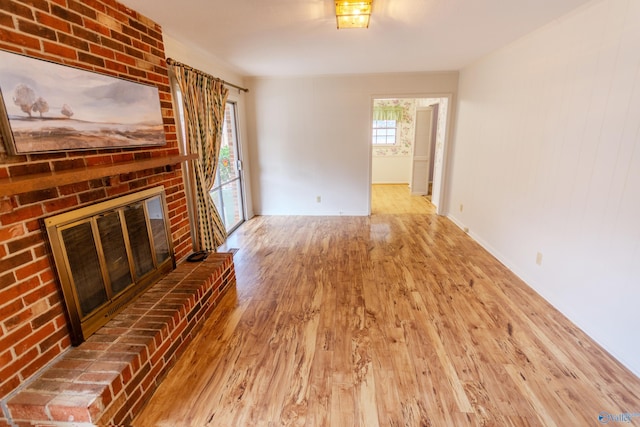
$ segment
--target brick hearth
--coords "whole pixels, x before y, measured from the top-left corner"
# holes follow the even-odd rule
[[[103,425],[128,425],[147,400],[207,317],[218,303],[225,291],[236,283],[232,254],[211,254],[201,263],[183,263],[152,287],[81,345],[69,350],[11,396],[3,403],[9,420],[18,425],[58,425],[88,423]]]

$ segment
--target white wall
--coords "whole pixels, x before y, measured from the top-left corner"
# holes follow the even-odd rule
[[[233,68],[214,57],[209,53],[191,45],[182,42],[165,31],[163,37],[165,48],[165,53],[168,57],[205,72],[211,74],[216,77],[240,86],[244,86],[244,77],[233,69]],[[231,88],[232,92],[235,91]]]
[[[455,93],[457,85],[457,72],[447,73],[420,73],[282,78],[253,78],[246,81],[252,91],[248,94],[248,132],[252,162],[252,181],[254,209],[257,214],[272,215],[367,215],[369,211],[370,160],[371,156],[370,129],[372,98],[379,97],[399,96],[404,94],[420,96]],[[319,195],[322,202],[316,202]]]
[[[378,156],[373,153],[372,162],[372,184],[409,184],[411,177],[412,156],[404,155],[396,155]]]
[[[212,57],[207,53],[197,48],[185,44],[170,35],[164,33],[163,37],[165,46],[165,52],[168,58],[171,58],[221,79],[242,87],[246,87],[244,77],[225,64]],[[244,161],[244,169],[243,173],[245,192],[245,211],[247,218],[251,218],[254,214],[252,202],[250,182],[250,161],[246,135],[246,94],[233,88],[229,88],[229,93],[228,100],[235,102],[237,106],[238,138]]]
[[[449,203],[450,216],[459,224],[470,228],[472,235],[580,327],[636,373],[640,375],[640,342],[638,330],[640,321],[640,160],[640,0],[604,0],[590,3],[461,71]],[[535,265],[537,252],[543,253],[542,266]]]

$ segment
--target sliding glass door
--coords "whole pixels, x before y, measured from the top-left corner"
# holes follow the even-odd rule
[[[244,220],[244,212],[242,186],[242,164],[237,135],[236,105],[233,101],[226,103],[223,131],[218,168],[214,185],[210,192],[216,206],[221,215],[228,233],[236,229]]]

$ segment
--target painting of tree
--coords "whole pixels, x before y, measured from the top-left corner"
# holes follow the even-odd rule
[[[14,91],[14,95],[13,100],[14,104],[20,107],[21,111],[27,113],[31,118],[31,111],[33,106],[36,101],[36,97],[35,92],[32,88],[24,84],[19,84]]]
[[[0,50],[0,133],[9,153],[15,154],[139,146],[162,145],[166,144],[162,113],[157,87],[114,77]]]

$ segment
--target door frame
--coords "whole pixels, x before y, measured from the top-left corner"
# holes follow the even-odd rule
[[[370,108],[368,132],[369,137],[367,141],[368,146],[369,164],[368,208],[369,215],[371,215],[372,179],[372,165],[373,161],[372,138],[373,106],[376,99],[419,99],[442,98],[446,99],[447,103],[444,140],[441,147],[436,146],[436,159],[439,155],[442,159],[442,163],[437,175],[434,170],[432,200],[432,202],[436,208],[436,214],[444,216],[448,213],[446,202],[448,197],[448,176],[451,140],[452,124],[452,118],[455,112],[454,97],[454,93],[435,93],[395,94],[375,94],[370,96],[369,107]],[[436,191],[436,179],[438,183],[439,190],[434,199],[433,195]],[[439,106],[439,114],[442,114],[442,106]]]

